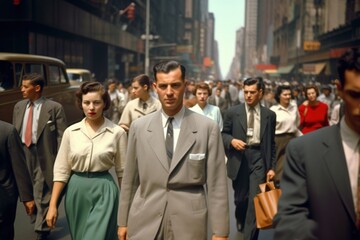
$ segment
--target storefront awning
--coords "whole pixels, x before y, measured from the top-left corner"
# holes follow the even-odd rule
[[[288,74],[293,70],[295,65],[290,65],[283,67],[279,67],[278,71],[276,71],[280,74]]]
[[[320,63],[308,64],[303,64],[303,74],[307,74],[316,75],[320,74],[324,69],[326,65],[326,63],[324,62]]]

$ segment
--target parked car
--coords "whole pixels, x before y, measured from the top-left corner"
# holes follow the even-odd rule
[[[13,109],[15,104],[22,99],[22,96],[20,88],[22,83],[22,76],[27,73],[37,72],[43,76],[45,80],[45,86],[43,92],[43,96],[58,102],[62,104],[69,124],[79,121],[83,117],[83,113],[76,106],[75,92],[78,88],[71,87],[64,62],[55,58],[44,56],[27,54],[7,53],[0,53],[0,120],[1,120],[11,123],[12,121]]]
[[[84,82],[87,81],[91,81],[92,76],[90,71],[86,69],[71,68],[67,68],[67,72],[70,82],[71,85],[75,86],[80,85]]]

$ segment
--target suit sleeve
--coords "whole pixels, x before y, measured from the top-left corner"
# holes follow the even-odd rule
[[[133,199],[137,189],[140,183],[139,180],[139,175],[137,162],[136,143],[136,122],[131,125],[129,132],[128,140],[128,144],[126,153],[126,157],[125,166],[122,183],[121,188],[120,212],[119,217],[119,226],[127,226],[128,216]]]
[[[15,128],[13,128],[9,135],[7,142],[7,146],[9,153],[9,157],[11,158],[11,162],[15,178],[19,193],[20,199],[22,202],[29,201],[33,200],[33,190],[32,181],[26,165],[25,155],[22,148],[22,144],[18,133]]]
[[[207,179],[208,201],[209,219],[213,235],[218,236],[228,236],[229,232],[229,213],[228,198],[227,181],[225,163],[225,157],[222,140],[218,126],[214,124],[211,130],[210,136],[208,144],[208,148],[207,173]]]
[[[57,150],[59,150],[61,142],[62,137],[67,126],[67,122],[65,113],[63,108],[61,105],[57,108],[56,109],[56,117],[55,115],[56,120],[57,136]]]
[[[281,184],[282,194],[278,206],[278,212],[274,219],[275,232],[274,239],[281,240],[285,240],[294,239],[295,235],[297,240],[312,240],[317,239],[315,236],[316,223],[309,218],[310,213],[308,207],[309,205],[308,200],[306,176],[306,172],[305,165],[301,156],[301,151],[305,150],[298,146],[291,141],[288,146],[286,152],[286,160],[284,166],[283,176],[281,180]]]
[[[275,170],[276,168],[276,145],[275,140],[276,122],[276,115],[273,111],[272,113],[271,124],[272,129],[271,130],[271,165],[270,163],[271,169]]]
[[[225,112],[223,124],[222,135],[223,140],[225,149],[228,150],[231,148],[231,142],[234,137],[232,136],[233,122],[232,115],[233,115],[231,111],[228,110]]]

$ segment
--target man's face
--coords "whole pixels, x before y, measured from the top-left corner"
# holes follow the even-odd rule
[[[156,81],[153,85],[157,93],[163,109],[166,114],[170,116],[173,116],[181,110],[183,103],[183,97],[186,87],[185,81],[181,79],[181,72],[180,67],[174,70],[167,73],[160,72],[156,74]]]
[[[340,83],[337,84],[340,97],[342,98],[345,104],[345,120],[348,125],[355,131],[360,135],[360,73],[356,71],[345,70],[345,81],[344,86],[340,86]]]
[[[253,107],[258,104],[262,97],[262,91],[260,88],[258,91],[256,83],[252,85],[244,85],[244,95],[246,103],[251,107]]]
[[[37,93],[40,92],[40,87],[39,85],[33,86],[35,85],[32,85],[30,80],[24,80],[22,81],[21,90],[22,94],[24,99],[29,99],[31,101],[35,101],[38,97],[37,98]]]
[[[200,105],[206,105],[207,101],[207,100],[209,96],[208,90],[204,89],[199,89],[201,88],[197,89],[196,94],[197,103]]]
[[[142,99],[147,93],[147,85],[142,86],[139,84],[140,83],[136,81],[132,83],[132,93],[135,98],[139,98]]]

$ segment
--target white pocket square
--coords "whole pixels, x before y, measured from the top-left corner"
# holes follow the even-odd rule
[[[190,154],[189,157],[190,160],[201,160],[205,158],[205,153],[200,153],[198,154]]]
[[[52,123],[52,121],[50,120],[46,122],[48,123],[46,124]]]

